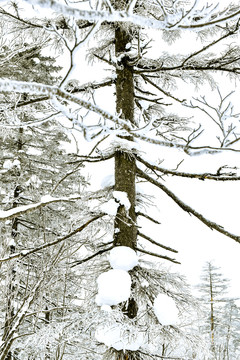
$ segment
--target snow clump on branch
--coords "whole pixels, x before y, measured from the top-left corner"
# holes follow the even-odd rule
[[[110,251],[110,253],[108,259],[112,268],[115,269],[119,269],[123,270],[128,271],[134,268],[138,263],[138,257],[135,251],[129,247],[123,246],[118,246],[114,248]]]
[[[178,310],[175,303],[173,299],[168,296],[164,294],[160,294],[155,298],[154,303],[154,312],[157,317],[159,321],[163,326],[166,325],[175,325],[178,321]]]
[[[96,301],[97,305],[102,306],[102,310],[106,310],[106,305],[109,306],[116,305],[124,301],[127,301],[130,296],[131,290],[131,278],[127,271],[131,270],[135,266],[138,264],[138,258],[134,250],[128,247],[122,246],[117,246],[111,250],[108,259],[110,264],[113,269],[103,273],[99,276],[97,280],[98,288],[98,293],[96,297]]]
[[[128,299],[130,295],[131,289],[131,278],[129,274],[125,271],[120,269],[113,269],[103,273],[99,276],[97,280],[98,286],[98,293],[96,297],[96,302],[98,306],[107,305],[111,306],[116,305]]]

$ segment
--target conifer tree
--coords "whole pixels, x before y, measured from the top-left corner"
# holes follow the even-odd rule
[[[236,359],[239,355],[239,350],[235,340],[239,330],[238,318],[239,314],[239,310],[235,303],[235,299],[230,298],[228,292],[229,292],[230,284],[229,280],[224,278],[219,268],[215,266],[212,262],[209,262],[204,266],[201,279],[202,281],[198,288],[201,294],[201,301],[204,306],[203,318],[201,332],[206,335],[209,341],[211,353],[211,358],[224,360],[229,358]]]

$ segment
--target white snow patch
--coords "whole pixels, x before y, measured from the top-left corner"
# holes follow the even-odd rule
[[[11,160],[5,160],[3,164],[3,168],[8,170],[12,168],[13,166],[13,164]]]
[[[26,250],[22,250],[21,253],[22,256],[24,256],[28,254],[28,251]]]
[[[105,213],[109,215],[115,216],[117,212],[119,205],[114,199],[110,199],[109,201],[105,203],[100,206],[100,210]]]
[[[30,148],[25,152],[29,155],[34,155],[38,156],[42,155],[42,150],[35,148]]]
[[[149,287],[149,282],[148,281],[144,279],[141,283],[141,286],[146,288]]]
[[[52,201],[54,198],[50,195],[48,194],[41,197],[41,202],[43,203]]]
[[[178,319],[178,310],[175,303],[173,299],[168,296],[164,294],[160,294],[155,298],[154,303],[154,310],[155,314],[162,325],[174,325],[177,323]]]
[[[100,325],[95,332],[95,336],[96,340],[100,342],[105,344],[106,346],[115,348],[117,351],[124,350],[129,350],[136,351],[144,344],[145,340],[144,334],[139,332],[134,329],[127,329],[121,324],[115,324],[108,326]]]
[[[7,243],[7,244],[9,247],[12,246],[16,246],[16,243],[14,238],[10,238]]]
[[[15,166],[20,169],[21,168],[21,164],[19,160],[18,159],[14,159],[13,163],[11,164],[14,166]]]
[[[131,277],[126,271],[118,269],[113,269],[103,273],[97,278],[98,288],[98,293],[96,297],[96,302],[99,306],[106,305],[116,305],[121,302],[125,301],[129,298],[131,290]]]
[[[111,312],[112,310],[112,308],[108,305],[102,305],[101,308],[101,310],[108,312]]]
[[[129,247],[123,246],[118,246],[114,248],[110,251],[110,253],[108,259],[112,268],[115,269],[119,269],[123,270],[128,271],[134,268],[138,263],[138,257],[135,251]]]
[[[126,139],[118,137],[119,136],[114,136],[112,140],[111,145],[115,148],[119,149],[119,148],[124,151],[131,152],[135,151],[135,152],[140,150],[139,145],[138,143],[134,141],[130,141]]]
[[[122,205],[124,205],[124,206],[127,211],[129,210],[131,205],[126,192],[118,191],[113,191],[113,196],[116,200],[117,201]]]

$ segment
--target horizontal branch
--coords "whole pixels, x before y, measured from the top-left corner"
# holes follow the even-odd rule
[[[197,174],[195,173],[188,173],[172,170],[166,169],[150,163],[145,160],[139,156],[135,155],[136,159],[143,164],[148,168],[155,171],[158,171],[164,174],[188,178],[193,178],[201,180],[206,180],[204,179],[219,181],[236,181],[240,180],[240,176],[236,176],[233,174],[228,175],[224,174],[218,174],[218,171],[216,174],[208,173]]]
[[[154,179],[138,168],[137,169],[137,174],[141,177],[145,179],[162,190],[177,204],[185,211],[193,215],[197,218],[203,223],[211,229],[213,230],[213,229],[223,234],[228,237],[233,239],[237,242],[240,243],[240,236],[235,235],[227,231],[220,225],[207,219],[201,214],[199,213],[181,200],[170,190],[164,185]]]
[[[167,256],[159,255],[159,254],[144,250],[137,247],[134,247],[135,250],[151,256],[157,257],[163,259],[164,259],[177,264],[181,264],[181,263],[174,259]]]
[[[176,253],[178,253],[178,251],[169,247],[166,246],[157,242],[148,236],[138,231],[138,235],[143,238],[147,240],[153,244],[162,248],[169,251]]]
[[[111,121],[115,124],[117,124],[134,137],[150,143],[156,144],[168,147],[177,148],[184,150],[187,154],[192,155],[196,155],[208,153],[216,153],[224,151],[229,151],[240,152],[240,150],[235,149],[231,148],[219,148],[208,146],[200,146],[196,147],[180,144],[174,142],[170,142],[160,140],[155,138],[151,138],[141,134],[137,132],[139,130],[133,128],[131,124],[128,120],[124,120],[117,116],[113,115],[96,105],[90,102],[68,93],[66,91],[62,90],[57,87],[43,84],[39,83],[5,80],[0,80],[0,91],[6,92],[10,92],[14,91],[20,93],[25,93],[37,95],[48,95],[48,97],[58,97],[64,100],[69,101],[81,106],[90,111],[94,112],[98,114],[104,118]]]

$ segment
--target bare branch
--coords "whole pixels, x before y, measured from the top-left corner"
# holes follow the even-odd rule
[[[114,245],[110,247],[105,249],[100,250],[97,252],[81,260],[77,260],[72,263],[73,265],[70,267],[74,267],[81,264],[86,262],[96,257],[97,256],[102,254],[114,248]]]
[[[141,252],[148,255],[156,257],[167,260],[176,264],[181,264],[181,263],[174,259],[167,256],[159,255],[159,254],[148,251],[145,250],[137,247],[133,248],[137,251]]]
[[[148,236],[138,231],[138,235],[143,238],[147,240],[153,244],[158,246],[166,250],[176,253],[178,253],[178,251],[169,247],[166,246],[157,242]]]
[[[146,214],[141,212],[137,212],[136,215],[139,216],[145,217],[147,219],[157,224],[161,224],[159,221],[153,218]]]

